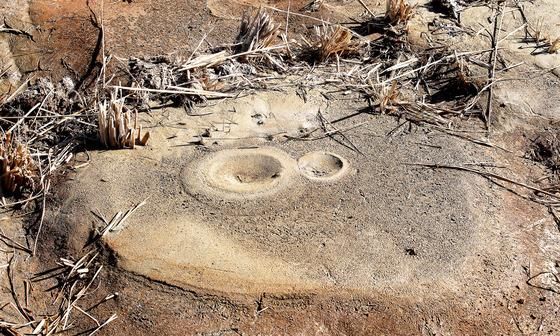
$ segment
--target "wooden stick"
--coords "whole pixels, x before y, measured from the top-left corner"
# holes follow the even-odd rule
[[[364,0],[358,0],[358,1],[371,16],[375,17],[375,15],[367,6],[363,1]]]
[[[32,253],[32,251],[23,245],[12,239],[1,233],[0,234],[0,241],[2,241],[8,246],[12,248],[18,249],[30,254]]]
[[[499,12],[494,19],[494,29],[492,37],[492,49],[489,62],[492,66],[489,70],[489,79],[488,96],[486,108],[486,113],[485,118],[486,128],[489,129],[491,120],[492,111],[493,89],[493,85],[491,85],[494,81],[497,59],[499,42],[499,33],[502,27],[503,21],[505,2],[504,0],[499,8]]]
[[[110,88],[114,88],[131,91],[149,92],[158,93],[178,94],[195,95],[201,95],[219,97],[234,97],[234,95],[217,92],[201,90],[193,89],[186,89],[182,88],[175,90],[161,90],[157,89],[139,88],[132,87],[116,86],[109,86]],[[177,86],[173,88],[178,88]]]

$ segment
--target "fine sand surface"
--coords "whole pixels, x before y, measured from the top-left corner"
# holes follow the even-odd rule
[[[284,314],[302,314],[286,332],[290,334],[303,329],[309,316],[301,311],[317,311],[316,320],[327,324],[329,332],[338,333],[327,321],[348,318],[357,334],[386,330],[405,335],[434,315],[447,316],[443,330],[452,334],[477,334],[476,328],[511,331],[507,302],[526,298],[526,274],[522,265],[530,259],[533,268],[545,261],[533,244],[550,244],[558,234],[542,236],[528,244],[524,227],[543,213],[476,175],[414,167],[406,163],[464,164],[512,159],[512,155],[498,149],[487,150],[467,141],[424,128],[403,129],[393,117],[359,115],[336,124],[348,130],[348,140],[327,138],[310,141],[292,140],[292,136],[318,126],[308,111],[326,104],[315,94],[306,104],[294,92],[272,94],[260,93],[219,103],[200,111],[201,116],[187,116],[183,110],[166,109],[145,117],[144,125],[155,125],[151,144],[136,151],[92,151],[90,164],[60,184],[57,210],[48,216],[50,234],[65,237],[58,249],[79,251],[93,229],[102,230],[103,221],[146,200],[125,222],[103,238],[115,268],[114,281],[130,302],[136,300],[162,312],[152,312],[150,328],[136,322],[132,315],[112,328],[128,328],[136,333],[156,330],[177,331],[166,324],[169,312],[157,303],[184,297],[181,308],[193,313],[199,309],[189,306],[200,300],[183,293],[195,293],[234,301],[222,307],[245,325],[245,314],[227,306],[251,307],[254,301],[270,302],[259,308],[271,307],[271,316],[248,329],[257,332],[286,323]],[[332,103],[322,111],[328,120],[342,119],[360,109],[359,104]],[[356,300],[384,323],[365,318],[350,317],[346,307],[340,312],[334,307],[350,304],[347,300]],[[199,322],[185,322],[194,331],[219,329],[211,314]],[[276,115],[294,115],[281,131]],[[148,279],[163,284],[164,290],[147,285]],[[345,147],[351,142],[361,153]],[[512,203],[522,216],[511,213]],[[554,302],[535,299],[542,306]],[[202,139],[206,147],[194,146]]]
[[[241,110],[245,99],[237,101],[220,104],[213,108],[226,112],[231,122],[226,136],[244,132],[244,140],[225,140],[202,151],[175,138],[164,142],[155,141],[140,153],[110,152],[96,154],[91,163],[69,184],[62,211],[69,220],[87,218],[86,228],[96,219],[89,211],[100,209],[106,218],[147,198],[147,204],[141,208],[120,228],[107,236],[107,245],[115,251],[119,264],[127,270],[179,286],[189,286],[225,292],[257,293],[307,289],[368,291],[379,290],[413,292],[419,288],[435,282],[454,290],[462,281],[463,267],[473,267],[464,260],[486,244],[489,223],[478,223],[472,203],[484,189],[474,189],[471,176],[463,177],[453,174],[434,175],[433,171],[403,165],[403,163],[489,161],[483,153],[471,154],[462,140],[446,140],[445,147],[436,149],[437,135],[417,133],[404,141],[387,141],[385,135],[396,123],[381,118],[352,132],[352,143],[362,150],[362,155],[327,139],[305,142],[272,140],[250,140],[245,125],[255,119],[256,112],[244,114],[227,112]],[[255,136],[264,135],[274,129],[274,115],[280,115],[288,106],[291,111],[301,110],[302,101],[294,94],[278,94],[283,106],[255,107],[272,122],[254,126]],[[189,125],[214,122],[223,116],[218,113],[205,117],[185,117],[184,112],[169,110],[169,127],[157,128],[155,134],[188,133],[189,127],[181,131],[170,127],[175,124]],[[329,119],[337,119],[352,112],[351,107],[331,106],[327,111]],[[491,219],[498,202],[478,211]],[[295,124],[313,123],[302,114],[291,121]],[[288,129],[286,133],[296,133],[298,129]]]

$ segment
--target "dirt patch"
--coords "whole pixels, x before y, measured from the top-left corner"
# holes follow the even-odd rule
[[[68,0],[53,2],[49,0],[31,0],[28,7],[23,0],[28,11],[24,11],[34,25],[32,32],[37,43],[31,43],[21,40],[13,44],[11,48],[18,66],[24,73],[41,70],[38,74],[46,74],[58,80],[67,75],[79,83],[84,82],[86,78],[99,72],[101,64],[101,52],[123,58],[168,55],[187,58],[191,54],[202,39],[206,36],[206,44],[202,46],[203,50],[233,40],[239,25],[239,19],[245,11],[251,10],[263,5],[269,5],[282,10],[288,10],[288,4],[294,13],[303,13],[311,17],[346,20],[350,14],[360,15],[359,7],[338,2],[325,4],[320,11],[309,13],[305,11],[305,1],[271,1],[263,3],[262,1],[205,1],[201,0],[185,2],[140,0],[136,1],[105,1],[103,10],[100,1],[72,1]],[[307,34],[307,29],[301,27],[305,23],[317,23],[313,19],[292,15],[290,22],[290,31]],[[286,14],[279,12],[275,14],[280,23],[286,20]],[[117,60],[112,65],[116,69],[122,66]],[[18,16],[17,21],[25,22],[25,16]]]
[[[558,130],[552,130],[550,131],[545,131],[538,135],[534,141],[528,153],[531,158],[549,168],[553,174],[557,175],[560,169],[560,140],[558,137]]]

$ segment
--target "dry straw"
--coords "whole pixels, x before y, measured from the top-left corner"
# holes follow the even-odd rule
[[[34,189],[34,180],[37,176],[37,166],[30,154],[28,147],[24,144],[16,142],[10,132],[6,133],[2,138],[0,142],[0,158],[1,180],[2,193],[12,194],[21,191],[26,188]]]
[[[386,0],[386,11],[385,15],[386,19],[389,23],[394,25],[402,23],[407,23],[413,15],[414,6],[410,5],[406,0]]]
[[[275,24],[273,18],[261,7],[253,16],[252,13],[244,13],[237,38],[237,51],[242,53],[267,48],[272,46],[278,38],[279,34],[281,33],[280,29],[281,25]]]
[[[136,144],[145,145],[149,139],[150,133],[146,132],[142,137],[142,127],[138,125],[138,115],[135,109],[133,113],[125,106],[123,98],[118,99],[118,92],[116,89],[110,100],[99,103],[98,110],[98,120],[99,138],[101,142],[105,147],[115,149],[123,149],[128,148],[133,149]]]
[[[319,40],[312,47],[317,58],[322,62],[326,61],[334,56],[341,56],[347,54],[357,53],[359,49],[359,43],[352,41],[352,32],[348,29],[338,25],[336,26],[324,25],[315,26],[315,33]]]
[[[93,335],[117,318],[115,313],[105,320],[101,320],[93,315],[91,308],[80,307],[84,304],[82,298],[86,297],[97,290],[96,282],[99,282],[99,276],[103,266],[101,265],[97,266],[96,258],[100,255],[95,251],[90,251],[76,261],[72,258],[60,258],[57,263],[58,267],[39,273],[30,279],[33,282],[39,282],[48,280],[56,277],[60,284],[50,289],[59,291],[54,296],[53,304],[58,302],[58,313],[46,316],[41,319],[25,325],[34,327],[32,335],[42,335],[49,336],[51,335],[66,334],[71,330],[76,327],[77,321],[81,316],[85,316],[94,322],[95,326],[86,332],[82,332],[77,334],[84,334]],[[119,293],[114,293],[107,296],[92,307],[94,308],[104,303],[117,297]]]

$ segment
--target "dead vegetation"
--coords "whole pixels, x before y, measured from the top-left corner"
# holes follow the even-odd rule
[[[306,41],[308,50],[304,51],[309,55],[309,60],[313,62],[316,60],[320,62],[325,62],[332,58],[336,59],[343,56],[350,56],[359,52],[360,48],[360,43],[354,39],[352,32],[348,29],[339,25],[334,26],[323,24],[314,27],[316,41],[310,42]]]
[[[407,0],[386,0],[386,10],[385,17],[388,23],[392,25],[405,24],[405,26],[412,17],[414,13],[414,6],[410,5]]]
[[[84,325],[76,322],[84,318],[95,323],[95,327],[80,333],[94,334],[117,318],[116,313],[102,320],[93,316],[92,309],[118,296],[118,294],[110,294],[92,306],[84,307],[84,298],[93,294],[99,281],[99,276],[103,266],[97,263],[98,252],[91,250],[78,259],[70,258],[60,258],[55,267],[34,275],[30,280],[34,284],[54,281],[55,285],[50,287],[49,291],[54,292],[52,305],[56,307],[56,312],[41,318],[34,319],[28,312],[28,323],[12,326],[12,330],[21,328],[27,325],[33,328],[32,335],[51,335],[68,332]]]
[[[0,158],[1,180],[2,194],[6,194],[10,195],[20,193],[25,189],[29,189],[33,190],[35,185],[35,180],[38,174],[37,166],[31,155],[27,146],[15,140],[11,133],[5,133],[0,142]]]
[[[280,25],[274,23],[273,18],[268,14],[264,8],[261,8],[255,13],[248,12],[243,15],[238,35],[236,39],[236,49],[237,53],[244,53],[251,52],[268,48],[276,44],[280,33]]]
[[[516,6],[524,23],[525,36],[523,42],[533,44],[533,49],[532,54],[537,55],[537,54],[546,53],[553,54],[560,51],[560,37],[553,37],[546,31],[544,19],[540,18],[534,22],[530,22],[525,13],[523,5],[519,2],[516,2]]]
[[[371,96],[372,106],[377,106],[379,113],[389,113],[396,112],[398,109],[400,92],[399,91],[398,83],[396,80],[388,84],[379,86],[371,85]]]
[[[17,144],[8,133],[2,140],[0,149],[3,190],[13,193],[25,188],[33,189],[35,180],[40,176],[40,185],[45,187],[47,176],[69,161],[75,145],[92,139],[83,139],[90,129],[96,129],[96,139],[108,149],[133,149],[137,145],[146,145],[150,135],[143,132],[138,120],[139,109],[154,101],[185,106],[188,113],[197,104],[215,98],[230,98],[247,90],[268,88],[267,79],[278,79],[273,71],[289,70],[294,74],[314,75],[297,84],[305,88],[314,88],[323,84],[334,86],[337,90],[359,92],[370,102],[370,112],[393,114],[414,122],[434,125],[449,132],[455,131],[454,121],[473,117],[482,118],[483,108],[478,105],[485,86],[475,79],[470,68],[482,63],[481,59],[489,54],[489,49],[467,52],[441,48],[423,53],[412,52],[406,37],[408,21],[413,17],[415,8],[405,0],[387,0],[385,17],[379,21],[372,20],[361,25],[362,30],[356,32],[346,27],[321,21],[313,27],[316,40],[303,41],[302,48],[290,50],[287,36],[282,36],[281,26],[262,8],[243,17],[236,42],[231,49],[213,50],[209,53],[199,52],[200,43],[188,59],[173,59],[166,57],[130,60],[124,67],[131,77],[128,87],[107,85],[111,92],[101,91],[99,96],[75,91],[71,81],[55,84],[42,80],[33,83],[17,97],[3,106],[2,127],[18,129],[27,142]],[[58,315],[33,322],[36,332],[45,334],[68,329],[71,314],[79,313],[94,321],[99,329],[113,320],[113,315],[104,321],[89,317],[79,309],[78,301],[89,291],[101,268],[92,273],[95,256],[89,255],[78,260],[60,260],[60,291],[56,296],[60,306]],[[556,132],[552,137],[540,139],[533,154],[535,159],[542,162],[554,172],[560,171],[560,146]],[[560,39],[551,42],[535,32],[535,41],[549,52],[556,52],[560,47]],[[321,117],[325,125],[325,134],[344,134],[345,130],[338,129]],[[34,161],[30,153],[31,147],[42,160]],[[129,92],[126,105],[120,90]],[[302,57],[284,57],[285,51]],[[45,193],[32,199],[45,200],[47,189]]]
[[[553,39],[550,35],[545,32],[544,25],[544,21],[541,19],[536,22],[535,26],[528,25],[529,38],[525,41],[535,43],[535,50],[532,52],[535,54],[541,53],[541,52],[553,54],[560,50],[560,38]]]
[[[408,39],[408,25],[410,20],[414,15],[416,6],[409,4],[407,0],[386,0],[386,7],[384,16],[375,16],[353,28],[358,35],[363,36],[363,41],[367,43],[368,49],[364,54],[371,59],[382,59],[386,61],[394,62],[400,58],[406,53],[411,53],[410,46]]]
[[[110,99],[99,103],[98,108],[98,129],[100,142],[107,148],[118,149],[126,149],[124,148],[134,149],[135,145],[146,145],[150,135],[149,131],[142,135],[142,126],[138,124],[138,114],[136,110],[132,111],[125,105],[123,98],[118,98],[118,92],[116,89]]]

